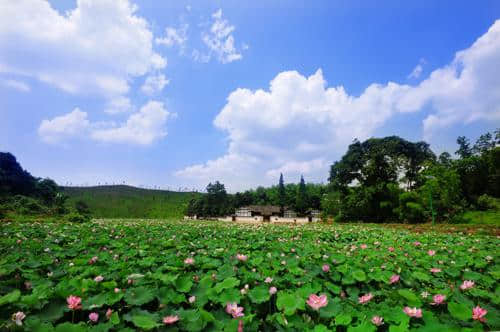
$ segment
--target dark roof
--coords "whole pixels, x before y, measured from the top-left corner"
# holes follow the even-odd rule
[[[274,213],[278,213],[282,212],[280,206],[266,205],[252,205],[248,206],[242,207],[248,209],[252,212],[261,213],[259,214],[266,215],[271,215]]]

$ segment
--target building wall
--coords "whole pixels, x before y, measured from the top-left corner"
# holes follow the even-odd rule
[[[240,208],[236,210],[235,215],[239,217],[251,217],[252,214],[250,210],[246,208]]]
[[[232,220],[232,216],[227,216],[225,217],[218,217],[217,220],[220,221],[231,222]]]
[[[263,217],[261,216],[246,217],[236,216],[236,218],[235,218],[237,222],[263,222]]]
[[[271,223],[293,223],[300,224],[309,223],[308,218],[296,217],[295,218],[279,217],[274,216],[272,217],[271,218]]]

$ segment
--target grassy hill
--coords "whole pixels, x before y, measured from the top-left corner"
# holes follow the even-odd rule
[[[178,218],[183,216],[183,213],[190,199],[196,195],[201,195],[197,193],[179,192],[138,188],[124,185],[112,185],[110,186],[78,187],[62,187],[63,193],[70,197],[67,202],[68,207],[74,207],[76,201],[81,200],[85,202],[90,208],[93,217],[100,218]]]

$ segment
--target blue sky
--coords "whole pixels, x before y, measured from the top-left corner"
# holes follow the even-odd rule
[[[399,135],[410,140],[427,140],[435,152],[456,151],[455,138],[462,134],[475,140],[480,134],[500,127],[500,20],[500,2],[496,1],[241,1],[23,0],[0,3],[0,150],[14,153],[26,169],[36,176],[53,178],[61,184],[123,183],[174,188],[204,188],[209,181],[221,180],[231,192],[276,183],[281,171],[287,182],[296,182],[301,174],[310,182],[326,182],[329,165],[341,156],[354,138],[364,139],[374,136]]]

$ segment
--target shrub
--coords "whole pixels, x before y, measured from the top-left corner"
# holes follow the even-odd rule
[[[405,192],[400,194],[399,201],[400,199],[399,215],[400,219],[412,223],[425,222],[427,214],[427,212],[420,202],[419,195],[415,192]]]
[[[80,214],[77,212],[72,212],[66,216],[66,220],[73,223],[84,223],[89,221],[90,219],[90,217],[85,215]]]
[[[91,214],[90,211],[90,209],[87,203],[86,204],[83,200],[79,200],[75,202],[75,208],[78,213],[87,216]]]
[[[43,214],[47,213],[47,208],[41,204],[38,200],[30,197],[20,195],[16,195],[11,202],[12,209],[21,214],[26,215],[30,215]]]
[[[471,220],[466,218],[463,214],[456,214],[454,215],[453,215],[448,219],[450,224],[467,224],[471,222]]]
[[[477,204],[476,204],[478,209],[483,211],[496,208],[495,207],[495,199],[490,196],[486,194],[482,194],[477,200]]]

